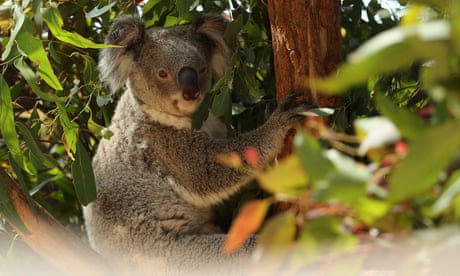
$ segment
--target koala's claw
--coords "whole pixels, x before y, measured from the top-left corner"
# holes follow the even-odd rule
[[[298,98],[299,98],[305,95],[301,92],[298,92],[290,94],[281,100],[278,106],[278,107],[281,111],[285,111],[291,108],[294,104]]]

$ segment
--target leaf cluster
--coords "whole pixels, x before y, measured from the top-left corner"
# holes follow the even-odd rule
[[[262,254],[269,256],[274,252],[284,252],[287,259],[278,260],[277,267],[288,267],[296,271],[327,254],[344,251],[356,247],[364,240],[379,239],[382,234],[395,234],[419,229],[434,228],[458,222],[460,217],[459,169],[460,137],[459,72],[460,56],[458,40],[460,36],[459,19],[459,5],[451,1],[414,1],[406,7],[401,22],[387,30],[377,34],[351,52],[336,74],[321,80],[309,80],[308,84],[313,89],[332,95],[347,95],[353,100],[353,94],[362,93],[369,101],[367,113],[351,112],[350,120],[352,128],[345,133],[319,123],[307,123],[307,128],[298,132],[294,140],[295,153],[272,168],[257,174],[258,184],[273,195],[262,201],[250,202],[251,208],[243,207],[240,215],[230,230],[237,238],[230,235],[225,248],[232,250],[243,235],[260,231]],[[261,218],[267,215],[268,206],[277,202],[287,202],[290,208],[270,219],[264,225]],[[358,271],[363,264],[350,263],[347,271]],[[257,226],[241,223],[240,216],[249,221],[258,222]],[[352,101],[349,108],[359,107]]]

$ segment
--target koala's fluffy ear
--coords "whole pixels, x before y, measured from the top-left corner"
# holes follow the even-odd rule
[[[116,19],[114,22],[104,43],[122,46],[121,48],[106,48],[101,51],[99,66],[102,75],[102,79],[108,83],[112,91],[115,91],[122,87],[128,77],[133,66],[133,62],[139,52],[140,51],[145,37],[146,29],[145,25],[141,18],[137,16],[127,16]]]
[[[225,18],[221,16],[210,15],[206,15],[199,18],[194,24],[196,31],[204,34],[211,38],[214,42],[214,46],[211,59],[211,65],[214,79],[219,79],[223,77],[230,64],[232,52],[225,41],[223,36],[225,32],[228,22]]]

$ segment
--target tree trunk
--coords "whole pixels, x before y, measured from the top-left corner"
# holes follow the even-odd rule
[[[0,169],[0,177],[5,184],[11,201],[24,224],[30,233],[26,234],[16,228],[15,229],[18,234],[27,244],[30,247],[44,259],[67,275],[111,275],[109,268],[100,256],[76,236],[69,232],[49,214],[37,204],[35,210],[31,208],[25,196],[20,188],[4,171]],[[40,275],[43,272],[38,271]]]
[[[268,10],[274,56],[274,68],[276,81],[277,101],[294,92],[303,92],[307,102],[317,106],[335,108],[341,106],[343,100],[339,97],[323,95],[316,91],[310,90],[307,86],[307,78],[323,78],[333,73],[342,61],[342,40],[340,30],[340,0],[268,0]],[[292,142],[295,130],[285,139],[285,146],[280,156],[286,156],[292,152]],[[302,204],[299,202],[295,204],[279,204],[274,208],[278,211],[301,208]],[[307,118],[307,121],[314,120],[329,124],[331,119]]]
[[[342,60],[342,40],[340,30],[340,0],[269,0],[268,9],[274,55],[274,66],[276,81],[277,101],[294,92],[303,92],[307,101],[317,106],[335,108],[340,106],[342,102],[341,97],[322,95],[316,91],[309,90],[306,84],[308,78],[323,78],[334,72]],[[286,151],[290,152],[289,142]]]

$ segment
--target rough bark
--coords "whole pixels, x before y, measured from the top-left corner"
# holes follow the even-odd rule
[[[337,108],[342,104],[342,99],[338,96],[328,96],[312,90],[307,87],[307,78],[323,78],[334,72],[342,60],[342,40],[340,30],[340,0],[269,0],[268,7],[274,56],[274,66],[278,101],[293,92],[304,92],[306,101],[319,107]],[[292,134],[286,139],[286,145],[280,156],[284,156],[292,152]],[[327,118],[322,121],[327,123],[331,121]]]
[[[341,105],[341,98],[333,97],[319,94],[318,91],[312,91],[307,88],[306,82],[307,78],[321,78],[329,75],[334,72],[342,60],[342,53],[340,27],[340,0],[269,0],[268,5],[274,55],[274,67],[277,85],[277,100],[281,99],[294,91],[303,91],[307,100],[320,106],[335,107]]]
[[[342,61],[342,40],[340,30],[340,0],[268,0],[268,9],[274,57],[274,68],[276,81],[277,101],[294,92],[303,92],[308,103],[321,107],[335,108],[341,106],[343,100],[339,97],[323,95],[317,91],[310,90],[307,86],[307,78],[323,78],[333,73]],[[279,157],[286,156],[292,152],[293,131],[285,140],[285,146]],[[295,204],[278,204],[275,208],[278,212],[289,209],[299,210],[303,204],[299,202]],[[307,121],[314,120],[329,124],[330,118],[307,118]]]
[[[14,229],[27,244],[31,248],[40,256],[66,275],[74,274],[77,275],[110,275],[109,268],[100,256],[76,236],[69,232],[38,204],[32,209],[19,186],[4,171],[0,169],[0,176],[6,185],[10,199],[21,219],[30,233],[26,234],[16,228]]]

